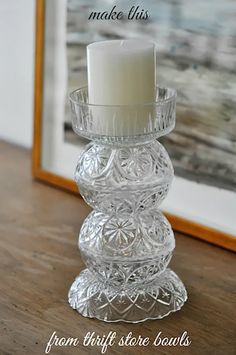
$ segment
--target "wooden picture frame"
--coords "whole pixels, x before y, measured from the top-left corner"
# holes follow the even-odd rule
[[[76,185],[73,181],[56,174],[50,172],[43,169],[41,165],[42,133],[42,107],[43,73],[44,40],[44,0],[36,0],[36,14],[35,49],[35,74],[34,97],[34,127],[33,140],[32,163],[32,173],[34,177],[42,181],[50,184],[54,186],[59,187],[72,192],[77,193],[78,191]]]
[[[45,0],[36,0],[36,40],[35,63],[35,82],[34,105],[34,141],[32,155],[32,174],[34,178],[49,184],[63,189],[70,192],[79,194],[76,184],[72,180],[43,169],[41,162],[42,160],[42,123],[43,91],[44,43],[44,38]],[[175,231],[182,232],[191,236],[236,252],[236,237],[230,234],[195,222],[170,213],[165,213]]]

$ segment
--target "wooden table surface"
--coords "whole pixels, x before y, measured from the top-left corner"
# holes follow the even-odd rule
[[[76,347],[71,346],[63,347],[55,346],[51,348],[50,354],[101,354],[101,347],[83,346],[83,338],[87,332],[95,332],[95,335],[107,335],[111,330],[117,333],[117,339],[131,332],[133,336],[149,337],[151,342],[160,331],[162,337],[178,337],[186,330],[192,344],[188,347],[175,346],[120,347],[116,344],[107,350],[105,354],[192,354],[201,355],[208,354],[215,355],[220,354],[225,355],[236,354],[235,339],[236,332],[235,275],[235,254],[204,242],[176,233],[176,247],[171,266],[178,274],[186,285],[189,297],[188,301],[182,310],[162,320],[134,324],[118,323],[106,323],[91,319],[84,318],[70,308],[67,302],[68,289],[76,276],[84,267],[77,248],[77,235],[82,222],[90,210],[80,198],[32,180],[30,172],[30,153],[26,150],[1,142],[0,147],[0,286],[0,354],[44,354],[47,342],[55,330],[58,337],[72,337],[80,339]]]

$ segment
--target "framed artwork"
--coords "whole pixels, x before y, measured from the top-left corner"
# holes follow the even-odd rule
[[[165,1],[157,0],[147,0],[142,6],[136,1],[77,0],[37,0],[36,52],[35,71],[35,115],[33,161],[33,174],[36,178],[76,193],[78,189],[73,181],[73,173],[80,153],[88,141],[77,136],[72,132],[68,93],[87,84],[86,66],[86,47],[89,43],[105,39],[136,38],[151,39],[157,43],[157,82],[159,86],[174,87],[178,92],[177,111],[177,121],[175,130],[161,141],[169,153],[175,169],[175,179],[169,194],[161,207],[175,229],[232,250],[236,250],[236,72],[236,30],[235,23],[236,3],[229,0],[222,2],[216,1],[212,7],[212,0],[200,0],[196,3],[188,0]],[[126,14],[133,5],[139,11],[143,10],[148,11],[149,16],[148,20],[129,20],[125,17],[120,20],[88,20],[90,12],[109,11],[115,6]]]

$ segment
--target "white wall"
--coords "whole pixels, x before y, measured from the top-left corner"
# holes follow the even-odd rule
[[[35,16],[35,0],[0,0],[0,138],[18,144],[28,147],[32,146],[33,112],[34,54]]]

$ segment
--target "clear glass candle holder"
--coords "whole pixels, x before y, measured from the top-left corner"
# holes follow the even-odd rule
[[[157,139],[171,131],[175,124],[176,91],[169,88],[156,88],[156,100],[152,103],[132,105],[92,105],[88,103],[87,87],[72,92],[70,96],[73,128],[76,133],[91,140],[80,157],[75,172],[75,179],[84,200],[94,209],[85,220],[81,228],[78,242],[81,255],[87,268],[76,278],[69,291],[69,304],[84,316],[111,322],[122,321],[135,323],[150,319],[160,319],[172,312],[179,310],[187,299],[186,289],[177,275],[167,267],[171,259],[175,244],[174,234],[168,221],[159,209],[161,202],[167,195],[174,175],[173,167],[167,152]]]

